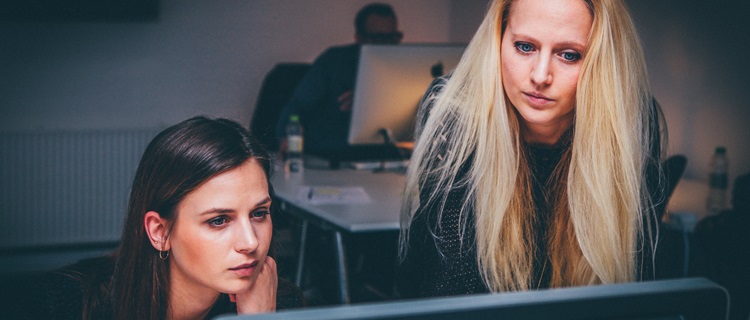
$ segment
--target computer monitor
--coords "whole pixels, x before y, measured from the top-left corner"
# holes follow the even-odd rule
[[[216,318],[223,320],[277,320],[281,319],[296,320],[340,320],[344,319],[361,320],[384,320],[461,319],[465,320],[484,319],[598,319],[611,320],[704,319],[728,319],[728,295],[725,289],[706,279],[700,278],[683,279],[543,290],[485,295],[473,295],[356,305],[304,309],[257,315],[233,315]]]
[[[413,137],[415,118],[419,101],[426,91],[434,78],[455,69],[463,53],[465,45],[447,44],[404,44],[400,45],[362,45],[353,100],[352,113],[348,141],[349,145],[384,144],[383,129],[390,131],[392,141],[411,141]]]

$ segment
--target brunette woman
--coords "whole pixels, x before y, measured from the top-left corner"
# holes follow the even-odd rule
[[[268,255],[272,234],[272,190],[269,180],[272,168],[271,157],[241,126],[231,120],[196,117],[168,128],[155,137],[144,152],[134,179],[120,245],[111,256],[84,261],[44,277],[43,289],[38,292],[40,307],[38,311],[55,319],[203,319],[224,313],[259,313],[303,305],[300,291],[287,282],[278,280],[275,260]]]

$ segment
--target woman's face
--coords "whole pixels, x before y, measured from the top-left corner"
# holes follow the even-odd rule
[[[270,245],[272,233],[272,223],[270,213],[271,200],[265,173],[256,160],[249,160],[240,166],[215,176],[190,193],[178,204],[176,218],[172,232],[167,241],[171,250],[170,265],[171,289],[194,293],[236,293],[248,289],[257,278],[265,261]]]
[[[587,48],[587,41],[592,22],[592,15],[583,0],[515,0],[512,5],[506,28],[502,36],[501,49],[503,87],[510,101],[522,118],[522,122],[527,133],[538,138],[552,138],[552,144],[572,125],[577,83],[583,56]]]

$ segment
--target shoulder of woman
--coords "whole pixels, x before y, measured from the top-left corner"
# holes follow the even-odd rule
[[[426,123],[428,118],[437,98],[440,94],[450,78],[450,74],[445,76],[439,77],[434,79],[421,99],[418,106],[417,117],[415,132],[415,138],[419,136]]]
[[[83,285],[81,281],[74,276],[58,271],[45,273],[37,277],[32,281],[30,295],[25,308],[27,312],[39,318],[46,317],[58,319],[77,318],[81,318],[83,307]]]
[[[277,299],[277,310],[296,308],[305,307],[305,301],[304,296],[301,289],[291,282],[282,278],[278,278]]]
[[[450,73],[449,75],[438,77],[434,79],[429,86],[426,92],[423,96],[421,100],[420,105],[424,105],[426,102],[431,107],[434,103],[434,99],[442,92],[444,88],[451,76]]]
[[[97,302],[89,305],[95,306],[95,310],[88,311],[102,311],[98,307],[104,307],[109,297],[99,296],[103,294],[102,290],[106,291],[110,281],[113,269],[113,260],[109,257],[98,257],[79,261],[72,265],[40,275],[34,282],[34,299],[39,306],[35,312],[50,316],[56,319],[76,318],[81,319],[87,298]]]

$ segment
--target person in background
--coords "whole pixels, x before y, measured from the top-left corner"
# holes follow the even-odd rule
[[[256,313],[271,312],[279,308],[301,307],[303,303],[301,291],[292,284],[277,278],[276,262],[268,255],[272,237],[272,190],[269,181],[272,168],[272,158],[241,126],[231,120],[196,117],[168,128],[155,137],[145,150],[134,179],[120,245],[112,255],[85,260],[43,276],[34,297],[35,309],[31,318],[82,319],[202,319],[225,313]]]
[[[424,97],[417,119],[417,142],[407,174],[401,241],[401,264],[398,272],[397,291],[401,297],[422,297],[629,282],[654,278],[653,254],[657,224],[654,206],[663,199],[663,176],[660,163],[661,151],[660,112],[652,100],[643,51],[626,5],[622,0],[494,0],[453,75],[435,81]]]
[[[347,138],[351,116],[351,109],[353,98],[353,91],[359,58],[361,44],[399,44],[403,35],[398,29],[397,16],[389,4],[373,3],[365,6],[357,14],[355,20],[355,44],[331,47],[321,54],[314,62],[311,68],[306,74],[283,109],[276,127],[276,136],[281,139],[280,146],[282,153],[286,150],[285,129],[291,115],[299,114],[304,130],[305,151],[330,150],[347,146]]]

